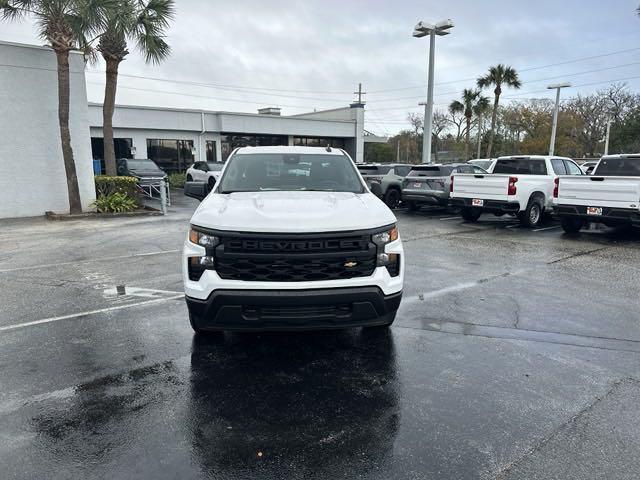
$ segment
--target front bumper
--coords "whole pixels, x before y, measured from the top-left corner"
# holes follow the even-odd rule
[[[563,218],[570,218],[581,219],[587,222],[591,222],[624,225],[640,226],[640,211],[637,209],[630,209],[607,207],[602,207],[602,215],[591,215],[587,214],[587,206],[571,205],[561,205],[556,206],[555,212],[558,217]],[[597,205],[592,206],[597,208]]]
[[[378,287],[357,287],[349,288],[298,290],[217,290],[212,292],[206,300],[185,297],[193,325],[201,330],[254,331],[330,329],[381,325],[390,323],[394,318],[402,297],[402,291],[386,296]]]
[[[464,208],[479,208],[487,212],[516,213],[520,211],[521,209],[519,202],[511,202],[495,200],[489,200],[485,199],[483,207],[473,207],[471,198],[452,198],[449,202],[449,206]]]

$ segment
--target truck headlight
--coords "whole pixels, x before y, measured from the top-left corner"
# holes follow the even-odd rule
[[[219,238],[213,235],[208,234],[195,229],[192,227],[189,232],[189,241],[194,244],[202,246],[206,248],[213,248],[219,244]]]
[[[400,258],[399,254],[385,252],[385,246],[390,243],[398,239],[399,236],[397,227],[395,225],[388,230],[381,232],[372,235],[372,241],[377,245],[376,267],[386,267],[390,275],[394,277],[399,275],[400,262]]]
[[[191,227],[189,233],[189,241],[194,244],[201,246],[205,248],[205,255],[198,257],[189,257],[188,262],[188,272],[190,280],[198,281],[206,269],[215,269],[215,262],[214,249],[220,242],[219,237],[203,232]]]
[[[394,241],[398,239],[398,228],[394,225],[391,229],[381,232],[372,235],[372,240],[378,247],[382,246],[383,247],[387,244]]]

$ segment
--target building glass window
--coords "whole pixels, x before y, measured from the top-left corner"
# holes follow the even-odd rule
[[[211,140],[207,140],[206,143],[206,161],[209,162],[216,162],[216,142]]]
[[[114,138],[114,142],[115,156],[116,160],[122,158],[126,158],[130,159],[133,158],[131,151],[133,143],[131,138]],[[104,141],[102,137],[91,137],[92,156],[94,160],[101,160],[101,169],[103,174],[105,173],[104,154]]]
[[[325,137],[294,137],[294,145],[297,146],[322,147],[326,147],[328,145],[334,148],[338,148],[345,149],[345,138]]]
[[[178,172],[184,172],[193,163],[194,159],[193,152],[194,144],[193,140],[147,139],[147,157],[155,162],[160,168],[169,173]]]
[[[227,133],[221,135],[221,147],[222,161],[226,161],[232,151],[236,148],[250,146],[284,146],[288,145],[288,136],[270,135],[259,135],[243,134]]]

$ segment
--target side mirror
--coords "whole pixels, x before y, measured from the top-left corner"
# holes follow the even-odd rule
[[[187,181],[184,185],[184,195],[201,201],[209,194],[208,184],[204,182],[190,181],[192,182]]]
[[[381,185],[380,184],[376,182],[372,182],[370,186],[370,189],[373,194],[380,198],[381,198],[383,194]]]

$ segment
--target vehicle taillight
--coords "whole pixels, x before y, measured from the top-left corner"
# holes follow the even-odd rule
[[[454,188],[454,178],[453,174],[450,178],[451,182],[450,183],[450,193],[452,193]]]
[[[558,198],[559,196],[559,177],[555,178],[554,183],[553,198]]]
[[[508,191],[508,195],[516,195],[517,191],[516,184],[518,182],[518,178],[516,177],[509,177]]]

